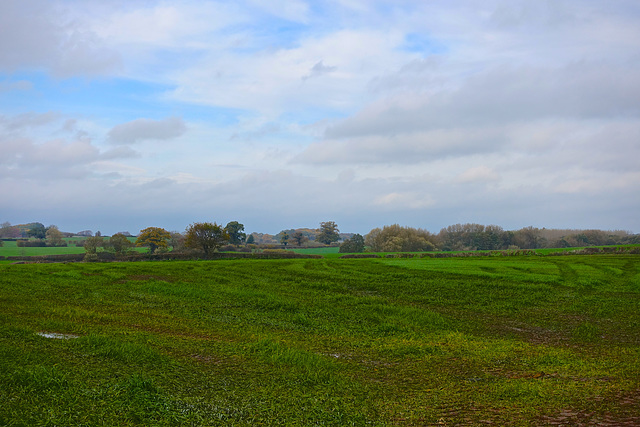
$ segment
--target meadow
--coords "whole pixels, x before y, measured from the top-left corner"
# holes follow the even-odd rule
[[[632,425],[640,424],[640,255],[592,255],[551,257],[533,256],[465,258],[241,260],[0,265],[0,425],[120,426],[139,425]]]

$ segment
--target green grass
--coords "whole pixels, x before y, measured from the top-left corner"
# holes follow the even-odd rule
[[[296,253],[317,255],[321,255],[327,258],[337,258],[343,254],[339,254],[339,247],[322,247],[318,248],[296,248],[291,250]]]
[[[84,247],[80,246],[76,246],[76,242],[85,239],[83,238],[73,237],[75,238],[66,238],[63,240],[69,244],[65,247],[18,247],[16,241],[3,241],[3,246],[0,246],[0,256],[37,256],[63,254],[80,254],[85,253]],[[145,252],[149,249],[142,247],[134,247],[132,249],[138,252]],[[130,238],[131,241],[135,241],[135,238]]]
[[[611,419],[612,425],[637,422],[640,412],[640,257],[631,255],[495,258],[399,259],[224,260],[204,262],[168,262],[0,265],[0,425],[479,425],[489,422],[495,425],[595,424]],[[53,339],[40,336],[39,332],[74,335],[78,338]]]

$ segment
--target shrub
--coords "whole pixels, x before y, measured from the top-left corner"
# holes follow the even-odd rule
[[[32,241],[26,240],[18,240],[15,244],[19,247],[46,247],[47,245],[45,241],[41,240]]]
[[[96,253],[87,252],[84,257],[83,260],[85,262],[98,262],[99,260],[98,254]]]

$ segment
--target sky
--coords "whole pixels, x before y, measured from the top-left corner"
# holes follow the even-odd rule
[[[283,229],[318,226],[321,221],[336,221],[341,232],[364,233],[391,223],[434,231],[456,223],[495,224],[514,231],[525,226],[640,231],[640,3],[636,0],[323,0],[220,0],[1,0],[0,5],[0,222],[56,224],[64,231],[136,232],[150,225],[180,232],[193,222],[242,222],[247,232],[276,233]]]

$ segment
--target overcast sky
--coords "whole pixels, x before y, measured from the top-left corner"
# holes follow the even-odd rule
[[[0,222],[57,224],[63,231],[100,230],[106,234],[155,226],[181,231],[193,221],[242,222],[248,231],[275,233],[286,228],[317,227],[320,221],[334,220],[343,232],[367,233],[372,228],[395,223],[437,231],[450,224],[470,222],[502,225],[506,230],[524,227],[621,229],[640,233],[640,3],[636,0],[368,0],[244,0],[222,1],[186,0],[1,0],[0,5]]]

